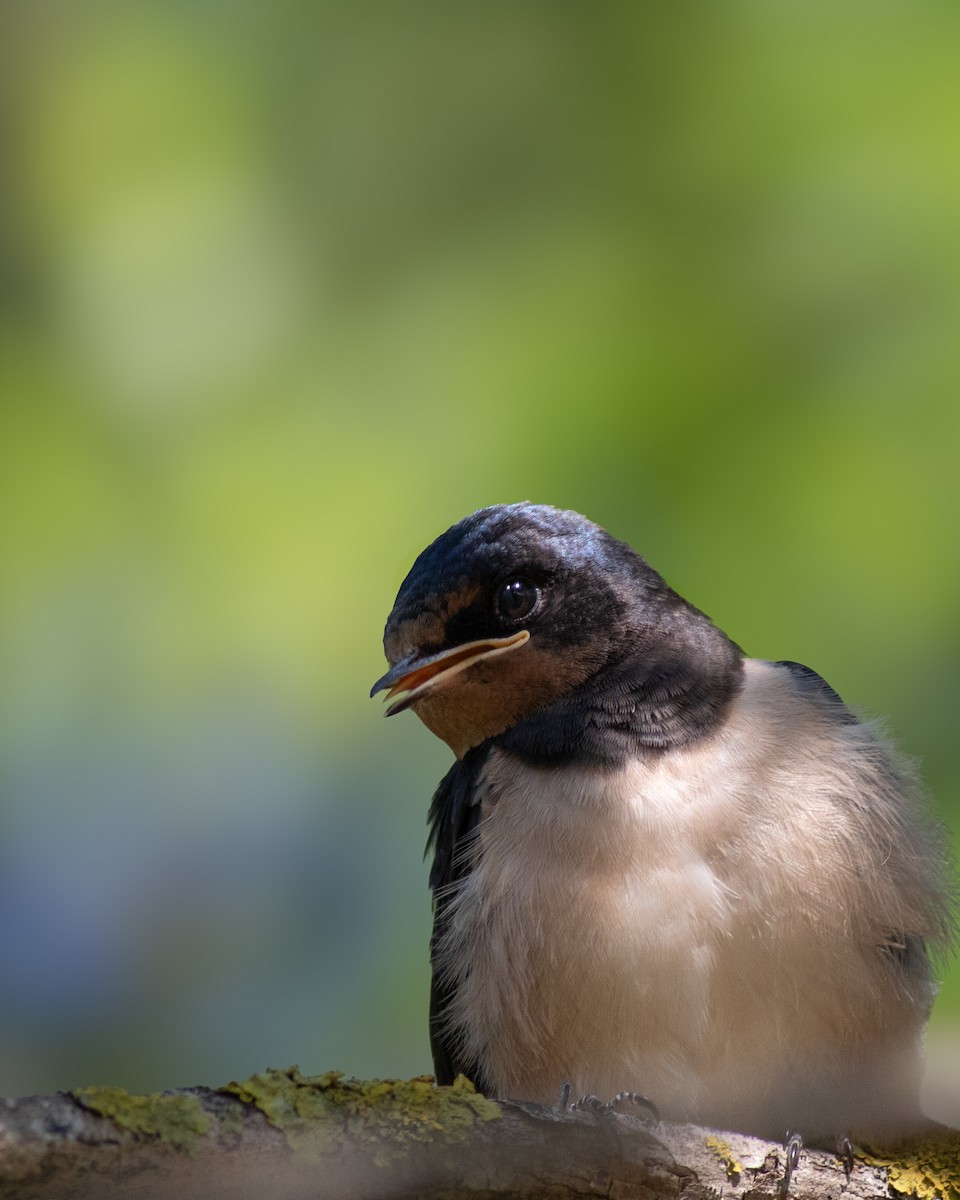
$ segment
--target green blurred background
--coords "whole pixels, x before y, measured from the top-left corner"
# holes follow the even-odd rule
[[[40,1],[4,7],[0,32],[0,553],[0,1095],[110,1082],[138,1089],[223,1080],[274,1064],[382,1075],[426,1071],[429,902],[422,856],[426,803],[450,756],[411,716],[384,723],[366,692],[382,671],[381,628],[403,575],[424,544],[475,506],[526,498],[579,509],[630,542],[754,655],[811,663],[853,704],[889,717],[904,750],[919,758],[944,819],[960,830],[958,472],[960,436],[960,12],[954,4],[435,4],[173,1],[110,6]],[[955,970],[942,990],[933,1028],[946,1044],[960,1026],[960,976]]]

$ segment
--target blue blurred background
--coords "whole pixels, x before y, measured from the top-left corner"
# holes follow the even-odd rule
[[[960,9],[944,3],[649,5],[150,2],[115,6],[40,1],[4,8],[0,38],[0,554],[0,1095],[110,1082],[138,1090],[230,1079],[273,1064],[380,1076],[426,1071],[429,903],[422,855],[427,801],[450,756],[410,715],[385,723],[366,692],[383,670],[380,632],[403,574],[425,543],[475,506],[525,497],[581,510],[630,542],[754,655],[811,663],[853,704],[888,716],[905,751],[919,758],[943,818],[960,830],[958,472],[960,437],[960,72],[956,70]],[[944,985],[932,1029],[947,1047],[960,1027],[960,974]]]

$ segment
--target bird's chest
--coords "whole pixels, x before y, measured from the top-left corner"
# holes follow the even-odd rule
[[[590,1090],[625,1087],[631,1049],[679,1062],[702,1036],[712,964],[727,930],[730,908],[715,827],[736,824],[729,804],[699,793],[695,800],[688,785],[640,764],[617,772],[532,770],[506,758],[492,761],[485,784],[485,813],[474,848],[475,866],[456,897],[441,955],[458,985],[450,1019],[501,1089],[551,1099],[559,1076]],[[710,803],[716,808],[709,845],[701,832]],[[594,1077],[579,1081],[578,1063],[592,1062]]]

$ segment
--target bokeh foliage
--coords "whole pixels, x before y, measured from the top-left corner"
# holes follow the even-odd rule
[[[0,773],[0,1094],[109,1082],[137,1089],[233,1078],[273,1063],[383,1075],[428,1070],[425,1025],[429,908],[420,858],[426,802],[448,756],[410,716],[384,725],[365,691],[382,670],[379,631],[404,572],[424,544],[467,511],[493,501],[530,498],[580,509],[632,543],[754,655],[809,661],[852,703],[888,715],[905,751],[920,758],[943,817],[959,828],[957,739],[960,304],[959,10],[947,3],[502,5],[153,2],[102,6],[38,0],[4,9],[0,34],[0,389]],[[960,977],[946,983],[936,1021],[960,1018]]]

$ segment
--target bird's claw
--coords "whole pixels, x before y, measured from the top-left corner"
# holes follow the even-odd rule
[[[803,1139],[800,1132],[788,1132],[784,1145],[785,1153],[785,1166],[783,1178],[780,1185],[780,1192],[783,1197],[787,1196],[792,1176],[799,1162],[799,1155],[803,1145]]]
[[[803,1147],[803,1138],[799,1132],[789,1132],[784,1143],[785,1155],[785,1164],[784,1175],[780,1185],[780,1194],[785,1197],[788,1193],[792,1176],[798,1164],[800,1151]],[[836,1152],[843,1165],[846,1176],[849,1183],[854,1166],[854,1157],[852,1145],[849,1136],[843,1135],[837,1139]]]
[[[623,1091],[616,1094],[606,1106],[610,1109],[617,1109],[620,1104],[628,1104],[638,1107],[643,1107],[647,1109],[653,1122],[658,1124],[660,1120],[660,1113],[655,1103],[641,1093],[632,1091]]]
[[[571,1102],[572,1087],[569,1080],[562,1085],[559,1105],[561,1113],[565,1113],[573,1111],[586,1111],[597,1112],[603,1109],[604,1105],[597,1096],[590,1094],[585,1095]]]
[[[648,1110],[654,1123],[658,1123],[660,1119],[659,1111],[653,1102],[638,1092],[626,1091],[619,1092],[608,1102],[601,1101],[595,1094],[587,1094],[572,1102],[570,1101],[571,1087],[570,1082],[565,1082],[561,1088],[560,1112],[579,1111],[588,1111],[598,1115],[611,1112],[618,1111],[621,1105],[627,1104],[644,1107]]]

